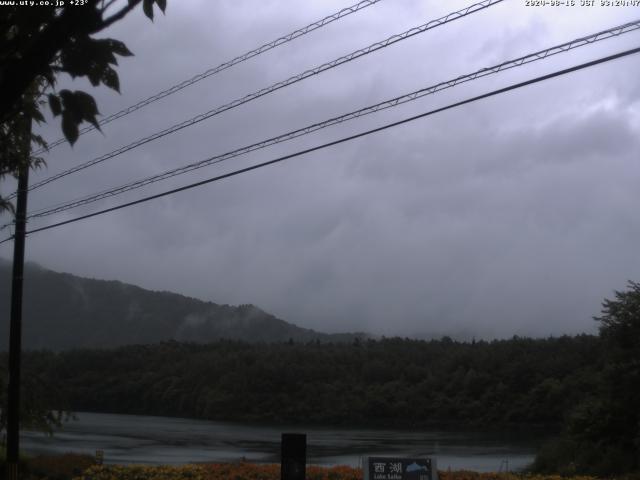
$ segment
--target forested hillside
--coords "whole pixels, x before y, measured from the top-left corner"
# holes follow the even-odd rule
[[[499,427],[511,424],[559,427],[567,411],[596,386],[601,357],[597,337],[584,335],[536,340],[520,338],[488,342],[458,343],[446,338],[439,341],[423,341],[392,339],[336,344],[302,343],[254,344],[226,341],[205,345],[170,342],[149,346],[133,346],[105,351],[78,351],[55,353],[31,353],[24,358],[28,369],[60,390],[72,410],[193,417],[206,419],[329,424],[415,426],[444,425]]]
[[[26,268],[24,292],[23,348],[30,349],[106,348],[132,344],[154,343],[169,340],[208,342],[223,338],[244,340],[250,342],[274,342],[292,339],[299,341],[319,340],[324,341],[348,341],[363,334],[326,334],[298,327],[275,317],[252,305],[231,306],[221,305],[167,292],[156,292],[120,282],[89,279],[55,272],[28,263]],[[8,262],[0,260],[0,332],[8,332],[11,268]],[[8,334],[0,336],[0,351],[8,348]]]

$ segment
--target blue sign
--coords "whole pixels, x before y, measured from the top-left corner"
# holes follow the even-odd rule
[[[415,458],[389,457],[369,457],[365,469],[365,480],[437,480],[437,472],[434,459],[426,458],[419,459]]]

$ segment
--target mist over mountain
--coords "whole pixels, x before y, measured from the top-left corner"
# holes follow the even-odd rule
[[[25,266],[23,313],[23,348],[29,350],[45,349],[58,350],[77,348],[109,348],[123,345],[157,343],[168,340],[203,343],[225,338],[251,342],[312,341],[350,341],[364,334],[326,334],[303,328],[281,320],[253,305],[220,305],[173,293],[152,291],[121,282],[90,279],[52,271],[31,263]],[[0,259],[0,332],[0,350],[7,350],[8,344],[11,280],[11,263]]]

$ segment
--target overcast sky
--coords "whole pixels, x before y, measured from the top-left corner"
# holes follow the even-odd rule
[[[640,276],[640,81],[639,54],[475,103],[249,173],[141,205],[29,236],[26,257],[51,269],[96,278],[120,280],[156,290],[168,290],[219,303],[252,303],[290,322],[326,332],[362,330],[382,335],[462,335],[485,337],[594,332],[602,300]],[[510,0],[414,37],[284,89],[30,193],[32,210],[151,175],[545,48],[640,18],[639,7],[565,7],[527,7],[524,0]],[[136,55],[119,62],[122,95],[78,81],[72,87],[92,92],[106,115],[353,3],[343,0],[227,0],[169,0],[166,16],[158,15],[153,24],[138,10],[103,35],[123,40]],[[48,167],[31,177],[32,183],[290,76],[473,3],[468,1],[386,0],[203,81],[84,137],[72,148],[64,144],[47,155]],[[526,79],[640,45],[640,31],[476,81],[379,113],[77,210],[31,222],[33,228],[264,161],[397,120]],[[49,141],[61,136],[58,119],[38,128]],[[0,256],[11,257],[11,244],[3,244]]]

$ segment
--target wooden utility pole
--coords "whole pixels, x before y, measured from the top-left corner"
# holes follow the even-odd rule
[[[14,240],[14,248],[11,299],[9,346],[9,374],[7,412],[7,434],[6,455],[8,480],[18,480],[19,450],[19,428],[21,368],[22,308],[26,221],[28,182],[30,162],[30,155],[31,119],[25,115],[25,130],[23,158],[19,168]]]

